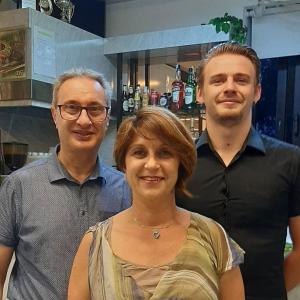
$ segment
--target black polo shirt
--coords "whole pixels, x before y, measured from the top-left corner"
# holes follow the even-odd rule
[[[197,144],[198,157],[196,170],[188,184],[188,189],[193,195],[193,199],[177,196],[177,205],[212,218],[221,224],[233,239],[246,251],[244,263],[241,267],[246,291],[246,300],[277,300],[287,299],[283,274],[284,248],[289,217],[300,215],[300,148],[260,134],[252,127],[242,149],[227,167],[216,152],[210,146],[207,132],[202,134]]]

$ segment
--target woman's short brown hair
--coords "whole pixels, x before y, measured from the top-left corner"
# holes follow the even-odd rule
[[[189,131],[176,115],[166,109],[152,106],[148,106],[141,109],[134,115],[125,119],[121,124],[118,131],[114,148],[114,157],[118,170],[126,171],[125,158],[129,147],[137,135],[149,139],[155,138],[159,139],[172,148],[179,158],[179,166],[177,183],[175,187],[176,191],[189,195],[191,194],[186,189],[186,180],[192,175],[196,162],[196,151],[194,142]]]

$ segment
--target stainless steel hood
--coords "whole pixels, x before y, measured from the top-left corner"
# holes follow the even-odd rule
[[[52,84],[35,80],[29,79],[24,80],[10,81],[0,81],[0,107],[15,106],[33,106],[47,108],[51,107],[52,95]]]
[[[109,82],[113,82],[115,74],[115,66],[103,55],[104,39],[77,27],[32,9],[19,9],[0,12],[0,108],[8,107],[27,106],[46,108],[51,107],[52,95],[52,87],[56,77],[66,71],[72,68],[81,67],[89,69],[93,69],[104,74]]]

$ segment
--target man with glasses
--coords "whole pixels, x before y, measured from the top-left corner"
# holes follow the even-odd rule
[[[123,174],[112,168],[106,166],[99,160],[98,151],[109,123],[110,104],[110,90],[108,84],[102,75],[88,70],[72,70],[60,76],[54,86],[51,112],[58,132],[60,143],[56,149],[56,153],[49,158],[34,162],[20,169],[8,176],[1,186],[0,195],[0,297],[1,299],[4,281],[13,252],[16,258],[10,279],[8,293],[8,299],[66,299],[69,275],[74,256],[84,233],[91,226],[109,217],[126,208],[130,205],[130,191],[124,180]]]

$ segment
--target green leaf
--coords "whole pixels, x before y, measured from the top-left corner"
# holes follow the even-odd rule
[[[221,30],[221,23],[217,23],[219,24],[216,24],[216,31],[218,34]]]
[[[223,23],[221,27],[223,32],[228,33],[230,29],[230,24],[228,23]]]
[[[208,24],[211,24],[216,25],[221,22],[221,19],[218,17],[211,19]]]
[[[228,33],[229,31],[229,40],[236,41],[242,43],[244,43],[246,40],[247,31],[247,27],[243,25],[243,20],[236,17],[230,15],[226,12],[223,17],[217,17],[210,20],[208,24],[210,24],[214,25],[217,33],[221,31]]]

